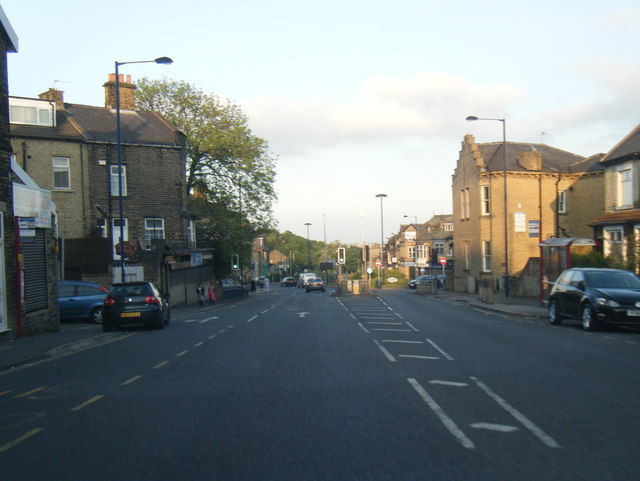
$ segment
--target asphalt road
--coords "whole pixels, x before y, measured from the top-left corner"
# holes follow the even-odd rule
[[[344,298],[292,288],[280,289],[222,309],[183,311],[163,330],[137,330],[115,342],[0,376],[0,476],[7,480],[438,480],[570,480],[637,480],[640,470],[638,431],[640,332],[617,330],[587,333],[572,325],[553,327],[543,321],[499,316],[400,290],[385,290],[378,297]]]

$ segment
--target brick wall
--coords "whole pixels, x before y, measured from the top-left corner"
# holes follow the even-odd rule
[[[187,220],[183,215],[186,211],[186,201],[184,177],[184,162],[180,149],[159,147],[124,145],[122,149],[122,162],[126,169],[127,194],[124,200],[124,215],[128,220],[128,228],[129,240],[144,242],[144,218],[155,217],[164,218],[166,244],[173,248],[187,248]],[[109,196],[109,165],[116,165],[116,150],[114,145],[94,145],[89,148],[88,160],[91,191],[90,205],[97,204],[115,218],[119,216],[118,198]],[[94,208],[91,219],[94,224],[99,213]],[[98,160],[106,160],[108,165],[99,165]]]
[[[67,238],[82,238],[89,234],[91,227],[91,213],[92,207],[89,202],[88,174],[86,164],[87,153],[84,144],[77,142],[32,139],[13,136],[12,143],[18,163],[39,186],[52,192],[52,200],[57,208],[57,219],[59,233]],[[70,190],[57,190],[53,188],[53,156],[69,158],[70,172]]]
[[[5,267],[5,298],[7,305],[7,327],[15,330],[17,315],[17,288],[15,254],[15,234],[13,212],[12,190],[9,176],[10,164],[9,156],[11,152],[9,116],[7,61],[7,40],[4,35],[0,35],[0,210],[3,214],[4,222],[3,228]]]

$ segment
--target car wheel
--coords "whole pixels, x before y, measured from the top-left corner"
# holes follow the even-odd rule
[[[96,324],[101,324],[102,322],[102,308],[100,307],[96,307],[91,311],[90,316],[91,321]]]
[[[549,303],[549,311],[548,309],[549,316],[549,320],[550,324],[554,325],[558,325],[561,324],[562,319],[557,310],[557,305],[555,300],[550,300]]]
[[[589,331],[593,331],[598,330],[599,324],[594,311],[590,304],[587,303],[583,306],[581,320],[582,318],[582,326],[584,330]]]

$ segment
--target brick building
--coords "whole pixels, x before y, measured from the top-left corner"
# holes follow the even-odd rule
[[[423,224],[415,224],[401,225],[399,232],[390,238],[387,246],[392,265],[409,278],[413,279],[419,275],[431,272],[432,268],[437,268],[441,269],[440,258],[444,257],[449,261],[453,261],[453,246],[454,224],[452,215],[436,215]]]
[[[599,162],[600,156],[586,158],[542,144],[506,143],[506,170],[503,164],[503,142],[476,144],[474,137],[468,134],[464,139],[452,180],[453,212],[455,225],[454,248],[455,255],[454,272],[454,290],[475,292],[480,281],[486,281],[497,290],[503,290],[505,269],[505,218],[508,250],[507,256],[512,294],[533,294],[518,291],[519,284],[517,280],[531,259],[539,257],[539,241],[552,237],[590,237],[591,231],[588,225],[596,213],[602,212],[604,203],[604,180],[603,169]],[[506,216],[503,190],[505,169],[507,190]]]
[[[638,273],[640,257],[640,124],[615,146],[602,158],[601,162],[605,170],[605,185],[604,214],[593,218],[590,224],[593,228],[594,236],[601,244],[604,255],[617,257],[620,262]]]
[[[19,313],[18,305],[16,301],[18,281],[16,276],[15,253],[15,231],[14,226],[12,190],[10,171],[10,159],[11,149],[10,136],[8,82],[7,53],[14,53],[18,51],[18,38],[0,5],[0,230],[0,333],[7,332],[16,332]]]
[[[212,257],[196,250],[192,217],[187,210],[186,203],[184,135],[157,113],[135,111],[135,87],[128,76],[120,76],[121,173],[119,169],[117,153],[115,94],[115,75],[111,74],[104,85],[105,107],[98,107],[66,103],[60,90],[50,89],[35,99],[11,97],[11,138],[17,162],[41,186],[51,191],[58,215],[58,233],[64,248],[63,277],[110,283],[120,281],[120,241],[121,219],[124,243],[126,280],[141,279],[154,280],[171,292],[173,303],[187,302],[199,281],[208,282],[212,276],[207,264]],[[122,182],[122,218],[120,214],[120,178]]]

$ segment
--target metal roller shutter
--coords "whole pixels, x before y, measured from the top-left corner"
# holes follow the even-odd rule
[[[23,241],[21,245],[23,256],[25,293],[25,306],[26,312],[31,312],[49,307],[48,306],[48,290],[45,242],[45,233],[44,229],[36,229],[36,235],[27,242]]]

